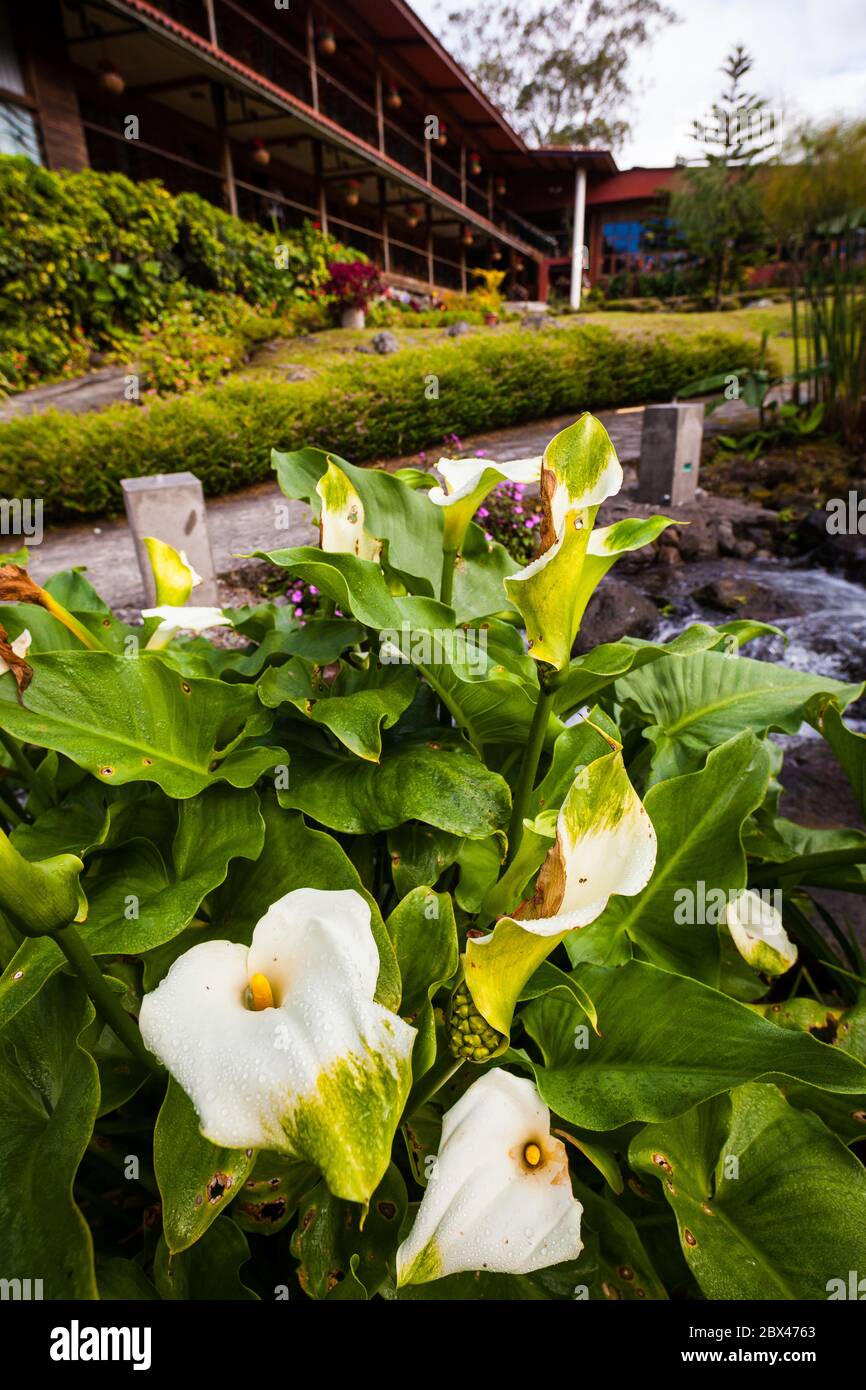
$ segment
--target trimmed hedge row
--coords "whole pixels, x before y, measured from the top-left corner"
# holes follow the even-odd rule
[[[270,477],[270,448],[328,447],[354,463],[407,454],[438,443],[453,432],[461,436],[555,415],[669,399],[684,383],[697,377],[758,364],[759,346],[745,339],[717,333],[680,337],[621,336],[599,326],[580,326],[531,333],[519,330],[406,351],[389,358],[348,363],[315,380],[296,384],[237,380],[179,398],[155,401],[147,407],[115,406],[99,414],[70,415],[53,412],[14,420],[0,427],[0,496],[42,497],[49,520],[117,512],[121,507],[121,478],[189,469],[199,477],[208,495],[218,495]]]

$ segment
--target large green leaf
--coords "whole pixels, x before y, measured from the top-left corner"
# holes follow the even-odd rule
[[[453,582],[453,603],[459,623],[472,622],[484,617],[507,613],[517,615],[506,594],[504,581],[520,568],[500,543],[487,540],[481,528],[471,522],[466,533],[461,551],[455,562]]]
[[[445,869],[454,863],[464,843],[463,838],[411,820],[389,831],[387,838],[393,880],[398,896],[403,897],[413,889],[422,886],[434,886]],[[495,861],[498,867],[498,854]]]
[[[693,624],[668,643],[658,643],[631,638],[598,646],[588,653],[572,660],[563,679],[556,687],[553,706],[558,714],[581,704],[627,674],[668,656],[687,656],[721,647],[734,650],[756,636],[779,632],[769,625],[739,620],[716,628],[705,624]]]
[[[232,1206],[232,1220],[246,1233],[266,1236],[277,1234],[290,1222],[302,1197],[315,1185],[319,1172],[305,1161],[266,1151],[260,1151],[256,1156],[254,1167]]]
[[[456,974],[460,962],[453,907],[448,893],[435,893],[430,888],[419,887],[411,892],[400,902],[387,919],[386,926],[394,946],[401,974],[402,986],[401,1014],[405,1017],[417,1014],[428,1002],[437,988]]]
[[[572,1184],[575,1194],[584,1206],[585,1229],[596,1233],[599,1243],[599,1269],[591,1291],[599,1299],[663,1301],[667,1299],[667,1293],[634,1224],[629,1217],[615,1202],[607,1200],[582,1183],[573,1179]]]
[[[162,1299],[188,1301],[247,1301],[259,1298],[242,1280],[239,1270],[250,1257],[246,1237],[226,1215],[210,1226],[203,1237],[189,1248],[174,1255],[170,1252],[164,1238],[160,1240],[154,1262],[154,1281]]]
[[[308,501],[318,519],[322,502],[315,486],[326,471],[329,459],[344,473],[363,502],[365,527],[373,536],[388,542],[388,561],[396,570],[429,582],[427,592],[432,594],[441,570],[442,542],[442,518],[440,510],[431,504],[425,493],[416,491],[382,469],[356,467],[338,456],[312,447],[287,453],[272,451],[272,464],[282,491],[289,497]]]
[[[763,799],[769,778],[769,760],[765,747],[747,731],[710,753],[704,769],[653,786],[643,801],[658,836],[656,868],[648,887],[634,899],[615,898],[596,925],[599,931],[626,932],[645,955],[656,964],[716,985],[719,979],[718,931],[716,921],[700,921],[700,903],[712,889],[729,893],[746,885],[746,859],[741,842],[741,827]]]
[[[280,749],[243,745],[246,738],[264,733],[273,721],[250,686],[184,678],[152,654],[137,659],[83,651],[48,654],[34,661],[34,677],[20,704],[14,682],[0,682],[0,726],[20,739],[63,753],[108,786],[137,781],[157,782],[169,795],[187,799],[218,780],[243,788],[252,785],[261,774],[286,758]]]
[[[810,704],[808,715],[810,721],[821,732],[845,771],[860,806],[861,812],[866,820],[866,734],[848,728],[842,719],[838,705],[832,701],[819,697]]]
[[[479,840],[505,828],[510,810],[510,793],[504,780],[460,748],[454,738],[443,730],[442,738],[420,742],[403,741],[384,749],[380,763],[372,764],[337,750],[293,747],[289,789],[278,792],[281,805],[303,811],[330,828],[356,835],[391,829],[412,818],[456,834]]]
[[[617,698],[632,701],[651,721],[644,734],[654,746],[652,781],[700,768],[709,750],[747,728],[762,736],[769,730],[796,733],[806,717],[811,700],[818,694],[832,695],[843,707],[857,698],[864,688],[797,671],[780,665],[706,651],[675,661],[657,662],[616,681]]]
[[[73,1179],[94,1127],[99,1099],[97,1067],[78,1041],[93,1016],[92,1007],[77,982],[59,977],[5,1032],[0,1043],[0,1108],[4,1116],[0,1134],[0,1229],[2,1233],[3,1279],[41,1280],[45,1299],[96,1299],[91,1233],[72,1196]]]
[[[647,1126],[632,1143],[629,1157],[634,1167],[661,1180],[664,1192],[676,1215],[684,1257],[708,1299],[826,1299],[840,1283],[848,1292],[849,1272],[866,1269],[866,1173],[857,1159],[812,1114],[792,1108],[774,1086],[751,1084],[735,1089],[729,1097],[718,1097],[665,1124]]]
[[[600,1037],[576,1030],[587,1021],[581,1010],[558,991],[529,1004],[520,1017],[542,1051],[544,1064],[531,1063],[540,1093],[556,1114],[591,1131],[609,1130],[630,1122],[666,1120],[729,1088],[760,1077],[781,1075],[846,1095],[863,1091],[866,1066],[807,1034],[796,1034],[769,1023],[746,1007],[707,986],[642,962],[632,961],[613,969],[591,965],[578,966],[575,978],[595,1003]]]
[[[383,728],[391,728],[411,703],[416,692],[417,676],[412,669],[400,664],[385,665],[373,664],[369,670],[361,670],[347,663],[341,663],[339,671],[327,682],[321,666],[297,657],[283,666],[269,668],[257,686],[262,703],[272,709],[287,702],[312,721],[329,729],[350,751],[367,760],[378,761],[381,754]]]
[[[185,1250],[199,1240],[223,1208],[235,1199],[253,1167],[255,1156],[253,1150],[232,1150],[215,1146],[200,1133],[198,1120],[192,1103],[178,1084],[170,1078],[154,1131],[154,1166],[162,1202],[163,1235],[171,1255]]]
[[[400,1225],[405,1214],[407,1202],[405,1183],[396,1166],[391,1164],[381,1183],[371,1197],[369,1210],[361,1230],[359,1223],[360,1213],[358,1207],[333,1196],[323,1181],[310,1193],[301,1206],[299,1224],[292,1241],[292,1252],[300,1261],[298,1276],[302,1288],[311,1298],[339,1300],[352,1299],[362,1300],[374,1296],[393,1269]]]
[[[88,916],[78,929],[89,950],[96,956],[131,955],[148,951],[177,936],[193,918],[205,896],[225,879],[229,862],[235,856],[256,860],[261,850],[265,831],[255,790],[236,791],[217,785],[195,798],[177,803],[177,825],[169,864],[150,841],[138,839],[96,859],[92,870],[83,881],[88,901]],[[25,940],[0,978],[0,1029],[35,994],[66,959],[52,939],[42,937]]]

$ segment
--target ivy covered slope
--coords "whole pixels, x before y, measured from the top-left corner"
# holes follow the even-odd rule
[[[619,555],[662,534],[665,516],[594,527],[598,506],[621,487],[622,472],[604,428],[587,414],[550,442],[542,459],[498,465],[488,460],[442,461],[440,477],[365,471],[314,448],[273,457],[282,491],[312,503],[322,543],[270,554],[272,565],[320,590],[320,612],[303,625],[276,603],[226,612],[197,607],[186,557],[152,538],[157,603],[134,628],[116,619],[79,571],[58,574],[42,589],[16,564],[2,568],[0,927],[0,1214],[7,1278],[42,1279],[45,1298],[274,1299],[825,1299],[865,1265],[866,964],[841,910],[833,917],[814,895],[824,886],[863,894],[866,839],[861,829],[810,830],[778,813],[786,773],[773,734],[812,725],[864,804],[866,741],[844,718],[863,688],[753,660],[746,653],[761,624],[694,625],[668,644],[623,640],[571,657],[586,602]],[[541,487],[541,554],[522,570],[472,519],[501,481]],[[205,632],[233,628],[216,646]]]

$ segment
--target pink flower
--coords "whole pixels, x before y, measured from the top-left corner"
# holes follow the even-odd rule
[[[303,595],[301,590],[296,590],[292,592],[291,597],[292,602],[297,603],[295,604],[301,603],[303,599]]]

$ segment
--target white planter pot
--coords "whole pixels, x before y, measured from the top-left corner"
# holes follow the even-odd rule
[[[341,326],[345,329],[363,329],[365,325],[365,314],[364,310],[353,307],[346,307],[341,312]]]

